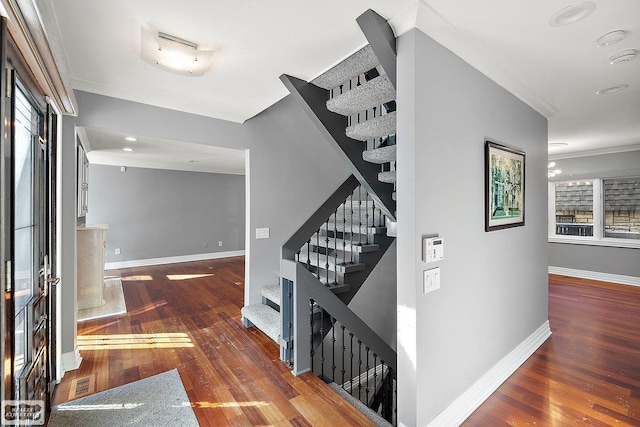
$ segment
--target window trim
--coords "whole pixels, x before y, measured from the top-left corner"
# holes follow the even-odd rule
[[[604,178],[585,179],[592,182],[593,188],[593,236],[576,236],[556,235],[555,187],[557,183],[570,182],[572,180],[552,181],[548,183],[548,243],[555,243],[585,245],[611,247],[640,249],[640,239],[622,239],[618,238],[604,237],[604,200],[603,184]],[[605,178],[608,179],[617,179],[615,178]]]

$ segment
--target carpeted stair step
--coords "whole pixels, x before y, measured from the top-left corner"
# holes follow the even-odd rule
[[[335,230],[341,233],[354,234],[353,238],[357,240],[357,235],[363,235],[365,239],[367,234],[382,234],[386,233],[385,227],[373,227],[361,226],[357,223],[354,222],[353,224],[350,222],[344,223],[341,221],[336,222],[334,221],[328,221],[321,225],[320,229],[331,232]]]
[[[277,343],[280,332],[280,313],[272,308],[264,304],[259,303],[243,307],[241,311],[242,316],[248,321],[263,332]]]
[[[368,162],[372,163],[379,164],[389,163],[396,160],[396,145],[390,145],[392,146],[381,147],[376,149],[364,151],[362,154],[363,159]]]
[[[312,249],[317,246],[334,250],[349,252],[360,253],[373,252],[379,250],[379,245],[375,244],[368,244],[365,242],[359,244],[358,239],[353,240],[329,237],[327,242],[327,237],[323,236],[316,238],[314,235],[311,239],[311,247]]]
[[[381,416],[359,400],[353,396],[339,385],[333,382],[328,385],[345,400],[346,400],[363,414],[378,427],[390,427],[393,425],[387,421]]]
[[[333,256],[329,256],[315,252],[311,252],[309,256],[309,263],[313,266],[325,269],[327,264],[330,272],[335,271],[344,274],[364,270],[366,265],[362,263],[353,263],[349,262],[343,263],[341,259],[338,259],[338,264]],[[332,277],[330,273],[329,278]]]
[[[262,287],[260,291],[262,297],[270,301],[279,306],[281,301],[281,288],[279,284],[274,284],[276,285],[271,285]]]
[[[384,183],[396,183],[396,171],[386,171],[384,172],[380,172],[378,175],[378,180]]]
[[[396,111],[389,113],[364,122],[353,125],[346,128],[346,135],[354,140],[365,141],[380,137],[385,137],[396,133]]]
[[[386,75],[381,75],[373,79],[327,101],[327,109],[336,113],[344,115],[351,115],[388,102],[395,99],[396,92],[394,87]]]
[[[379,63],[377,58],[371,47],[368,45],[355,53],[316,78],[310,82],[319,87],[329,90],[337,87],[347,81],[376,67]]]

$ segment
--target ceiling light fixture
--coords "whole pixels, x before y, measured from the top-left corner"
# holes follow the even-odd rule
[[[128,141],[132,142],[136,142],[138,140],[134,137],[126,137],[125,140]]]
[[[549,25],[553,27],[563,26],[575,23],[587,17],[595,10],[596,6],[594,2],[585,2],[580,4],[567,7],[555,13],[549,20]]]
[[[197,160],[189,160],[189,163],[196,164],[200,162]]]
[[[612,45],[617,43],[623,40],[626,36],[626,32],[622,30],[617,30],[605,34],[599,38],[596,42],[598,47],[604,47]]]
[[[128,152],[133,152],[134,150],[135,149],[128,147],[126,147],[122,149],[123,151]]]
[[[562,171],[559,169],[550,169],[552,168],[557,164],[553,161],[548,164],[548,177],[553,177],[561,173]]]
[[[637,56],[638,51],[634,49],[625,49],[627,50],[620,51],[614,54],[609,58],[610,64],[614,65],[634,60]]]
[[[196,43],[192,42],[161,32],[153,33],[143,28],[141,30],[141,56],[143,60],[166,71],[181,75],[190,76],[202,76],[207,72],[210,67],[214,51],[212,50],[201,50]]]
[[[630,87],[626,84],[619,84],[607,88],[596,91],[597,96],[598,95],[606,95],[616,93],[624,90]]]

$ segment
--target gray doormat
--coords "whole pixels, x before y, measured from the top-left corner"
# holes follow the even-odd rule
[[[69,427],[73,426],[92,427],[107,427],[136,425],[148,427],[156,426],[161,427],[169,426],[198,427],[198,422],[177,370],[173,369],[164,373],[59,405],[52,409],[48,427]]]

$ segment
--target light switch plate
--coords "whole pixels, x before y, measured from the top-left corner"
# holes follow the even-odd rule
[[[268,228],[256,228],[256,239],[268,239],[269,237],[269,233],[270,229]]]
[[[440,281],[441,277],[440,270],[440,266],[432,269],[426,270],[423,273],[423,293],[427,293],[436,290],[440,288]]]

